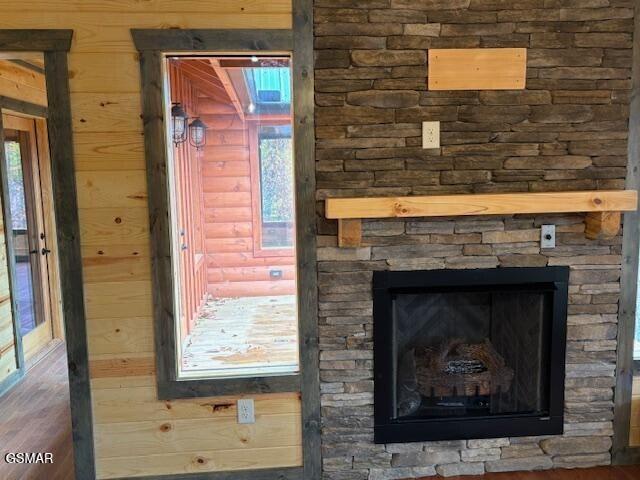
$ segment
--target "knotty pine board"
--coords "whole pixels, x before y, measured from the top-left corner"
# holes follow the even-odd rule
[[[153,321],[152,317],[137,317],[133,316],[128,318],[109,318],[91,319],[86,323],[89,333],[89,347],[95,356],[115,354],[119,355],[140,352],[152,353],[154,349],[154,341],[151,326]],[[110,418],[105,415],[106,420]]]
[[[430,49],[428,53],[429,57],[428,84],[429,90],[516,90],[525,88],[527,50],[523,48],[481,48],[477,49]]]
[[[47,105],[45,80],[44,75],[27,68],[18,65],[8,60],[0,60],[0,96],[4,96],[38,105],[45,106]]]
[[[150,253],[150,244],[144,244],[110,245],[105,248],[84,244],[82,248],[84,282],[91,283],[110,281],[147,280],[151,278]]]
[[[148,255],[149,236],[146,200],[137,197],[146,192],[146,181],[142,181],[145,167],[139,86],[139,65],[130,33],[130,28],[291,28],[291,0],[222,0],[214,2],[158,0],[35,0],[25,3],[2,0],[0,28],[72,28],[74,34],[69,60],[71,73],[70,84],[80,213],[81,237],[88,321],[89,351],[92,362],[92,390],[95,398],[100,400],[103,389],[126,401],[140,385],[155,390],[153,367],[151,284]],[[193,451],[186,451],[184,438],[165,443],[162,455],[135,451],[135,445],[154,442],[165,416],[160,412],[166,403],[149,400],[154,407],[140,417],[124,418],[96,404],[100,425],[95,432],[98,478],[106,478],[244,469],[249,466],[258,467],[301,465],[301,430],[290,429],[280,435],[270,435],[271,450],[245,448],[233,454],[224,449],[205,450],[199,444],[192,445]],[[220,428],[216,418],[193,414],[196,421],[189,426],[190,435],[203,438]],[[212,171],[233,177],[248,172],[248,164],[228,162],[215,165]],[[299,399],[295,395],[280,400],[291,415],[299,417]],[[122,445],[121,457],[107,457],[106,445],[110,440]],[[231,422],[225,427],[230,435],[240,438],[241,430]],[[201,399],[184,401],[195,408],[217,399]],[[258,418],[254,428],[263,430],[261,412],[257,409]],[[201,457],[206,460],[202,464],[194,460]],[[219,211],[209,215],[219,218]]]
[[[200,5],[199,12],[186,13],[182,8],[183,2],[173,2],[181,8],[174,7],[174,12],[155,12],[144,2],[137,0],[125,0],[126,6],[119,11],[101,12],[76,10],[84,0],[51,0],[47,8],[39,9],[32,4],[15,4],[7,10],[1,10],[3,14],[1,23],[4,28],[73,28],[74,32],[71,49],[72,55],[79,53],[106,53],[110,54],[123,53],[136,54],[130,34],[130,28],[147,28],[151,29],[164,28],[242,29],[247,28],[291,28],[291,16],[289,12],[271,11],[268,2],[263,0],[259,1],[263,9],[261,12],[247,13],[240,11],[242,1],[231,11],[217,13],[218,2],[210,2],[207,11],[202,11],[205,7]],[[139,5],[137,11],[132,12],[128,10],[128,5],[135,4]],[[108,84],[103,86],[101,91],[109,91]]]

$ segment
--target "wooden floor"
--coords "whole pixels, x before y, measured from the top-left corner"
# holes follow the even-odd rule
[[[66,351],[62,342],[27,373],[26,379],[0,398],[0,480],[74,480],[73,462]],[[7,464],[4,457],[7,452],[52,452],[54,464],[37,464],[29,465]]]
[[[206,372],[242,375],[258,370],[263,373],[275,373],[296,371],[298,361],[298,350],[296,300],[294,295],[209,299],[201,309],[192,332],[187,338],[183,347],[182,366],[182,374],[197,376]]]
[[[487,474],[480,476],[469,476],[449,477],[449,480],[640,480],[640,466],[631,466],[629,467],[602,467],[586,469],[564,469],[533,472],[516,472]],[[431,480],[435,477],[427,477],[422,480]]]

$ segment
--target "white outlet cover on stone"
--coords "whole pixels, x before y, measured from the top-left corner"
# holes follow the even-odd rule
[[[423,122],[422,126],[423,146],[424,149],[431,149],[440,148],[440,121],[430,121],[428,122]]]
[[[551,248],[555,248],[556,244],[556,225],[541,225],[541,248],[546,249]]]

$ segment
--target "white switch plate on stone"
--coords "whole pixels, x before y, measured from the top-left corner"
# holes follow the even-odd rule
[[[541,225],[541,248],[547,249],[550,248],[555,248],[556,244],[556,225]]]
[[[431,121],[429,122],[423,122],[423,127],[422,131],[423,135],[423,149],[431,149],[440,148],[440,122],[436,121]]]
[[[238,424],[255,424],[255,416],[254,399],[239,399],[237,402],[237,406]]]

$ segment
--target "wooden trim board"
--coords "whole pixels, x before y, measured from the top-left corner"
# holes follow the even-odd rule
[[[71,46],[71,42],[73,34],[73,30],[65,29],[2,29],[0,32],[0,51],[9,52],[68,52]]]
[[[1,107],[0,109],[0,196],[1,200],[0,205],[2,224],[4,239],[4,253],[6,261],[7,270],[11,303],[10,307],[13,326],[14,341],[13,346],[16,364],[16,369],[0,383],[0,394],[3,394],[11,388],[22,379],[25,373],[25,363],[21,330],[18,316],[17,300],[13,294],[16,281],[15,263],[9,260],[14,258],[13,236],[11,230],[11,214],[8,185],[8,178],[7,169],[3,167],[6,163],[4,144],[5,139],[4,135],[5,129]]]
[[[298,283],[301,294],[299,300],[299,344],[301,373],[303,464],[303,479],[308,480],[319,480],[322,476],[321,439],[321,422],[318,311],[316,201],[314,98],[314,39],[313,35],[314,17],[313,0],[294,0],[292,4],[293,10],[293,69],[294,149],[296,189],[296,244],[304,247],[298,249],[297,266]]]
[[[313,44],[312,37],[313,17],[311,0],[294,0],[294,30],[132,30],[132,35],[140,54],[147,175],[152,246],[152,273],[158,397],[164,399],[187,397],[274,392],[302,392],[302,416],[304,472],[301,478],[315,480],[321,477],[317,301],[315,202],[315,152],[313,110]],[[298,251],[297,263],[299,300],[300,375],[182,381],[177,380],[175,339],[171,250],[168,221],[169,201],[166,178],[168,154],[165,143],[162,68],[164,54],[198,52],[293,52],[294,134],[296,186],[297,244],[305,247]],[[184,475],[184,478],[227,478],[222,473],[217,476]],[[285,478],[277,471],[264,472],[265,478]],[[228,478],[253,478],[237,471],[229,474]]]
[[[526,72],[527,52],[526,48],[482,48],[478,49],[431,49],[428,53],[428,90],[517,90],[525,88],[526,80]]]
[[[49,141],[52,187],[54,202],[58,251],[58,264],[62,305],[69,370],[70,401],[75,473],[76,479],[92,479],[96,477],[93,433],[92,404],[89,371],[88,348],[80,235],[79,215],[76,186],[67,51],[45,52],[45,70],[49,115],[47,124]],[[62,45],[70,47],[72,31],[64,31],[70,40]],[[31,50],[38,50],[35,45]]]
[[[152,242],[152,278],[154,285],[154,319],[158,397],[163,400],[204,396],[298,391],[300,387],[299,374],[242,378],[178,380],[174,301],[175,283],[173,277],[170,214],[170,203],[167,179],[168,155],[164,123],[164,72],[163,68],[166,52],[191,52],[194,42],[202,49],[211,52],[237,50],[242,46],[252,52],[257,48],[263,48],[267,51],[293,51],[291,31],[253,30],[247,39],[238,38],[238,31],[149,30],[132,29],[131,33],[135,43],[140,49],[140,58],[143,104],[143,116],[147,173],[149,212]],[[225,42],[226,37],[231,38],[231,43]],[[263,33],[264,39],[257,41]]]
[[[47,107],[38,105],[4,96],[0,96],[0,107],[9,112],[18,112],[24,115],[40,118],[47,118]]]
[[[630,446],[631,418],[631,403],[633,392],[633,356],[636,321],[637,290],[640,241],[640,213],[636,210],[625,214],[622,247],[622,275],[620,281],[620,295],[618,315],[616,378],[614,402],[612,460],[613,464],[633,464],[640,463],[640,447]],[[633,40],[632,75],[632,89],[631,93],[626,189],[640,189],[640,15],[636,15]]]
[[[487,215],[585,212],[636,211],[638,194],[634,189],[621,191],[589,191],[463,195],[347,198],[330,198],[326,200],[326,217],[330,219],[387,218]]]
[[[357,247],[361,245],[361,219],[386,218],[434,217],[482,215],[498,215],[579,212],[587,212],[585,233],[588,239],[611,238],[619,232],[622,211],[635,211],[637,207],[638,195],[636,190],[623,190],[621,191],[592,191],[529,193],[463,195],[391,197],[331,198],[326,200],[326,217],[330,219],[338,219],[338,243],[340,247]]]

